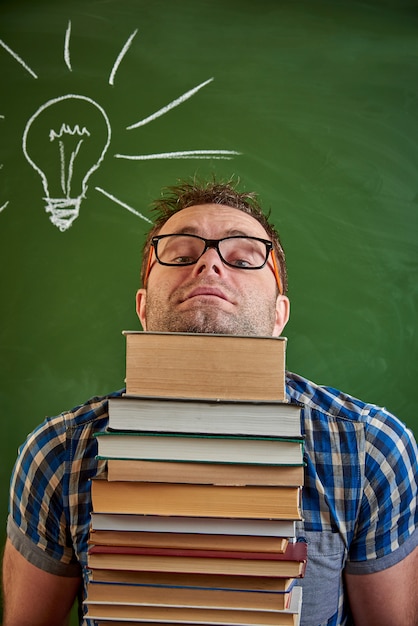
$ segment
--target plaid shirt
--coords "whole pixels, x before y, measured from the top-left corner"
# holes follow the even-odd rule
[[[302,431],[305,436],[305,481],[302,504],[304,520],[298,527],[298,539],[308,543],[308,567],[303,581],[303,605],[301,626],[347,626],[352,623],[345,598],[342,571],[358,574],[376,572],[396,564],[411,552],[417,543],[417,448],[412,433],[398,420],[384,409],[360,401],[331,388],[318,386],[295,374],[288,373],[286,381],[288,400],[303,403]],[[21,448],[11,480],[10,510],[8,534],[14,545],[29,562],[51,573],[66,576],[82,575],[87,583],[87,544],[91,510],[90,479],[106,470],[104,462],[96,459],[97,443],[92,433],[104,430],[108,424],[107,397],[122,395],[116,392],[109,396],[93,399],[71,411],[46,420],[28,438]]]

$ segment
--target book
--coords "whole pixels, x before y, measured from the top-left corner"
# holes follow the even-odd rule
[[[282,610],[267,610],[204,608],[168,606],[113,605],[108,603],[87,604],[88,610],[85,619],[104,620],[104,624],[110,620],[116,623],[119,618],[121,624],[136,620],[147,623],[181,623],[209,625],[214,624],[232,625],[236,626],[249,624],[263,626],[298,626],[300,620],[302,593],[302,587],[296,587],[292,592],[289,608]]]
[[[307,552],[306,543],[289,543],[284,554],[278,554],[247,552],[221,552],[210,551],[158,549],[108,546],[91,546],[88,550],[88,568],[93,569],[97,568],[101,569],[158,572],[176,572],[225,575],[254,576],[296,578],[304,576],[306,565]]]
[[[282,537],[275,537],[240,535],[221,535],[194,533],[164,533],[129,531],[121,531],[97,530],[91,529],[88,542],[92,545],[103,545],[147,547],[156,547],[200,549],[240,551],[248,550],[250,545],[252,551],[267,552],[285,552],[288,542],[288,538]]]
[[[119,546],[113,545],[90,545],[88,549],[88,554],[121,554],[153,556],[182,557],[189,557],[213,559],[231,559],[256,561],[263,560],[284,561],[305,559],[307,552],[306,542],[289,542],[284,552],[263,552],[247,550],[241,550],[237,551],[229,550],[197,549],[184,548],[151,547],[124,545]]]
[[[290,542],[284,553],[270,553],[243,551],[236,552],[230,551],[198,550],[120,546],[103,546],[93,545],[88,548],[88,561],[90,568],[98,567],[104,569],[119,569],[168,572],[192,572],[210,574],[220,574],[287,577],[299,577],[304,572],[307,555],[307,545],[303,542]]]
[[[266,464],[283,465],[303,465],[303,438],[291,439],[264,437],[205,435],[150,432],[119,432],[102,431],[95,433],[98,445],[98,457],[104,459],[115,458],[124,459],[204,462]]]
[[[250,402],[227,400],[212,401],[199,399],[183,398],[141,397],[125,395],[117,398],[110,398],[108,403],[109,417],[109,429],[119,431],[153,431],[214,434],[295,437],[301,436],[301,424],[300,417],[302,405],[287,402],[257,401]]]
[[[175,572],[115,570],[95,568],[89,571],[89,580],[96,582],[111,582],[120,584],[165,586],[178,587],[225,589],[240,591],[257,591],[285,594],[295,585],[295,578],[276,577],[229,575]]]
[[[86,619],[92,619],[96,620],[112,618],[121,619],[122,623],[130,620],[134,621],[163,624],[169,622],[173,623],[202,624],[221,624],[225,626],[232,625],[236,626],[249,624],[263,626],[293,626],[295,623],[293,614],[287,612],[279,617],[276,612],[268,611],[233,610],[183,607],[147,607],[124,605],[117,606],[103,603],[104,604],[88,605],[89,610],[85,616]]]
[[[133,459],[126,460],[110,459],[107,462],[107,480],[112,481],[172,482],[176,483],[211,484],[237,486],[241,485],[288,486],[304,485],[304,469],[303,465],[291,466],[261,465],[221,463],[208,463],[165,461],[141,461]]]
[[[170,585],[104,583],[88,581],[87,604],[105,603],[109,604],[160,605],[223,608],[238,608],[276,610],[281,610],[286,608],[290,597],[291,587],[284,593],[247,590],[222,589],[210,587],[205,587]]]
[[[259,486],[229,487],[225,486],[166,483],[112,482],[101,479],[93,479],[91,485],[92,506],[94,512],[106,513],[208,517],[288,519],[294,520],[301,519],[301,487],[269,487]]]
[[[185,533],[189,534],[198,533],[213,534],[252,535],[276,537],[294,537],[296,532],[294,520],[250,519],[216,518],[177,516],[159,516],[136,514],[114,514],[91,512],[91,526],[93,530],[128,531],[146,531],[156,533]]]
[[[247,337],[227,335],[184,333],[167,333],[132,331],[124,331],[126,338],[126,393],[130,395],[190,398],[241,400],[286,401],[285,386],[285,361],[286,339],[282,337]]]

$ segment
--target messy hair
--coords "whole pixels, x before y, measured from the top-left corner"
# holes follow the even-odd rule
[[[143,249],[141,272],[141,280],[144,285],[147,262],[150,250],[152,237],[158,234],[163,226],[171,216],[188,207],[205,204],[216,204],[240,210],[248,214],[258,221],[271,239],[278,264],[283,293],[287,292],[287,273],[285,256],[277,230],[270,221],[270,212],[265,215],[254,192],[241,192],[237,190],[237,183],[232,179],[225,182],[218,182],[213,180],[202,183],[193,178],[191,182],[181,181],[176,185],[165,188],[158,199],[153,202],[152,210],[156,217],[152,227],[147,236]]]

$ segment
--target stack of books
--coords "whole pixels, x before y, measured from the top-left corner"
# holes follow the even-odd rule
[[[300,619],[302,591],[296,580],[304,575],[307,559],[307,544],[295,541],[295,522],[301,519],[301,491],[303,483],[303,439],[300,426],[301,405],[286,403],[284,378],[286,342],[284,338],[245,337],[175,333],[127,332],[126,395],[109,399],[109,424],[106,432],[97,433],[98,457],[107,461],[107,472],[92,481],[92,510],[88,557],[89,574],[86,617],[99,625],[137,623],[298,626]]]

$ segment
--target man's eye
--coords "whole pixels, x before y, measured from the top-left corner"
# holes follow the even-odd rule
[[[191,256],[178,256],[172,260],[172,263],[179,264],[183,264],[194,263],[196,260],[196,258]]]
[[[251,267],[252,264],[247,260],[243,259],[236,259],[229,262],[235,267],[242,268]]]

